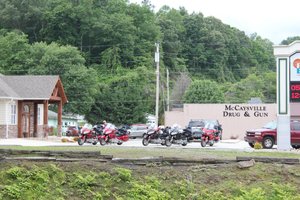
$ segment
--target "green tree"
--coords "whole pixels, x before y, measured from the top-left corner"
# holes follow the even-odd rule
[[[142,6],[135,4],[129,4],[129,6],[126,13],[132,17],[133,23],[135,30],[131,33],[134,36],[133,55],[129,60],[127,65],[128,67],[151,66],[153,65],[153,53],[155,50],[154,43],[161,41],[161,34],[160,27],[157,22],[157,19],[153,11],[151,5],[146,0]]]
[[[254,74],[251,74],[246,78],[232,85],[226,93],[225,96],[226,102],[235,103],[247,103],[250,99],[254,97],[258,97],[262,99],[262,101],[264,101],[263,88],[264,84],[261,78]]]
[[[30,55],[26,62],[27,68],[29,68],[29,74],[42,75],[59,75],[64,85],[64,87],[69,103],[64,107],[64,111],[73,113],[84,114],[89,111],[91,106],[94,102],[94,96],[96,92],[96,87],[97,83],[96,72],[92,69],[87,69],[84,64],[85,60],[81,55],[79,51],[75,47],[67,46],[62,46],[55,43],[48,45],[45,43],[36,43],[32,45]]]
[[[208,80],[197,80],[192,82],[192,83],[187,90],[184,95],[184,103],[223,103],[224,101],[224,96],[216,82]]]
[[[30,45],[28,44],[28,40],[26,35],[20,32],[8,32],[4,30],[0,30],[0,73],[7,74],[25,74],[29,68],[25,67],[26,59],[28,58],[29,54]]]
[[[251,50],[252,54],[255,59],[256,65],[255,63],[256,69],[256,71],[259,73],[265,72],[270,70],[275,71],[276,69],[275,57],[273,53],[273,46],[272,42],[267,39],[263,39],[259,36],[256,34],[252,34],[250,38],[252,41],[252,46]]]
[[[166,66],[173,71],[182,71],[186,70],[185,62],[181,62],[184,59],[182,54],[183,48],[182,39],[185,32],[183,21],[184,21],[184,16],[178,10],[172,9],[164,5],[157,14],[159,23],[163,36],[162,46],[163,52],[163,61]]]
[[[119,68],[114,74],[110,74],[106,73],[106,79],[101,81],[100,85],[99,85],[95,102],[90,111],[86,116],[86,117],[90,122],[95,123],[99,122],[105,119],[106,120],[116,124],[125,124],[139,123],[145,122],[145,114],[153,109],[154,101],[154,84],[149,83],[150,77],[154,78],[154,74],[149,72],[146,68],[142,67],[134,70],[127,70]]]
[[[65,45],[77,45],[77,40],[80,38],[79,31],[80,25],[79,20],[75,12],[73,4],[69,1],[61,0],[54,0],[49,2],[47,8],[43,13],[42,23],[43,23],[42,27],[40,31],[44,41],[50,43],[53,41]]]
[[[292,36],[294,37],[289,37],[281,42],[281,45],[288,45],[297,40],[300,40],[300,36]]]
[[[268,72],[261,75],[260,78],[263,82],[262,92],[264,96],[264,99],[266,103],[276,103],[276,91],[277,93],[276,76],[277,78],[276,72]]]
[[[44,0],[28,0],[24,1],[14,0],[0,0],[0,29],[3,28],[10,30],[19,30],[27,34],[30,42],[38,41],[41,39],[39,33],[42,26],[42,22],[43,10],[47,5]]]

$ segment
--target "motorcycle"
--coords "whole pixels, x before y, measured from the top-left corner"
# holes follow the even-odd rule
[[[154,144],[158,144],[165,145],[168,147],[171,146],[170,137],[170,133],[168,128],[164,129],[164,128],[160,126],[158,127],[153,127],[151,128],[144,134],[142,142],[143,145],[146,146],[150,143]]]
[[[170,142],[174,144],[181,144],[182,146],[186,146],[188,142],[188,133],[183,131],[179,126],[180,125],[174,124],[170,129],[170,133],[169,131],[170,137]]]
[[[210,145],[208,146],[213,146],[215,142],[219,142],[220,140],[220,130],[216,127],[210,124],[207,124],[203,129],[203,133],[201,137],[201,146],[204,147],[208,144]]]
[[[187,141],[190,142],[197,141],[201,141],[201,138],[203,133],[203,129],[201,127],[193,128],[189,128],[191,127],[184,129],[183,130],[183,134],[187,137]]]
[[[77,141],[80,146],[84,144],[85,143],[93,143],[91,144],[96,145],[98,142],[98,136],[94,130],[90,127],[92,125],[86,124],[85,124],[80,131],[80,135],[79,136],[78,141]]]
[[[100,144],[103,145],[115,143],[118,145],[120,145],[124,142],[128,141],[129,140],[129,136],[126,129],[120,128],[122,129],[116,129],[116,127],[115,126],[111,124],[107,124],[103,130],[103,134],[99,137]]]

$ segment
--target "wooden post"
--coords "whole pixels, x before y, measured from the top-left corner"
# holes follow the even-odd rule
[[[57,133],[58,135],[56,136],[61,137],[62,135],[62,100],[60,100],[58,104],[58,120]]]
[[[43,103],[44,107],[44,111],[43,124],[44,133],[44,137],[48,137],[48,131],[49,133],[48,124],[48,100],[45,100]]]
[[[19,99],[18,104],[18,138],[20,138],[24,137],[22,133],[23,122],[22,118],[23,112],[23,101],[20,101]]]

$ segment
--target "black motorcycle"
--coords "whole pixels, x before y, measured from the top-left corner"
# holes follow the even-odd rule
[[[143,145],[146,146],[150,143],[154,144],[158,144],[165,145],[168,147],[171,146],[170,138],[170,134],[169,129],[165,128],[157,127],[158,128],[150,129],[148,130],[146,134],[145,133],[142,142]]]
[[[183,129],[183,134],[187,136],[187,138],[188,142],[199,141],[201,141],[201,136],[202,138],[203,131],[201,127],[193,128],[189,127],[185,129]]]
[[[169,132],[170,136],[170,142],[174,144],[181,144],[182,146],[186,146],[188,142],[188,138],[190,134],[189,132],[183,130],[178,126],[174,125],[170,128]]]

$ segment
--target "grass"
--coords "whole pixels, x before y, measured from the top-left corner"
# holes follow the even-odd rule
[[[239,169],[234,163],[217,165],[213,164],[209,165],[177,166],[164,165],[162,166],[135,166],[131,165],[121,166],[114,164],[85,162],[87,163],[56,163],[20,162],[6,162],[2,164],[0,171],[0,195],[1,199],[98,199],[125,199],[123,200],[140,199],[162,199],[166,200],[171,199],[219,200],[226,199],[244,200],[249,199],[264,199],[268,200],[279,199],[300,199],[299,191],[300,189],[300,168],[296,165],[273,164],[267,163],[256,163],[253,167],[246,169]]]
[[[166,200],[171,199],[219,200],[232,199],[238,200],[255,199],[300,199],[300,170],[299,165],[290,165],[274,163],[262,163],[256,162],[253,167],[245,169],[238,169],[237,163],[219,164],[197,164],[190,166],[173,166],[168,164],[139,166],[135,165],[122,165],[114,163],[105,163],[90,161],[70,163],[66,162],[59,162],[5,161],[1,163],[0,176],[0,199],[73,199],[122,199],[126,200],[137,199],[162,199]],[[215,150],[203,148],[196,149],[188,148],[177,148],[125,147],[112,145],[108,146],[35,147],[13,146],[1,146],[0,149],[59,151],[99,151],[104,154],[122,158],[160,157],[158,156],[199,159],[204,158],[234,159],[238,156],[249,156],[287,158],[300,158],[299,151],[285,152],[258,150],[252,152]]]
[[[284,152],[280,152],[276,150],[267,151],[265,150],[255,150],[251,152],[228,150],[205,149],[205,148],[200,149],[186,148],[168,148],[164,147],[160,148],[142,147],[133,147],[111,146],[71,146],[67,147],[59,146],[55,147],[51,146],[47,147],[43,146],[34,147],[22,146],[1,146],[0,149],[30,150],[41,150],[50,151],[48,150],[56,151],[100,151],[104,155],[112,155],[116,158],[134,158],[153,157],[157,157],[161,156],[166,157],[173,157],[189,159],[213,158],[226,159],[234,159],[238,156],[253,156],[266,157],[289,158],[296,158],[300,159],[300,151]]]

